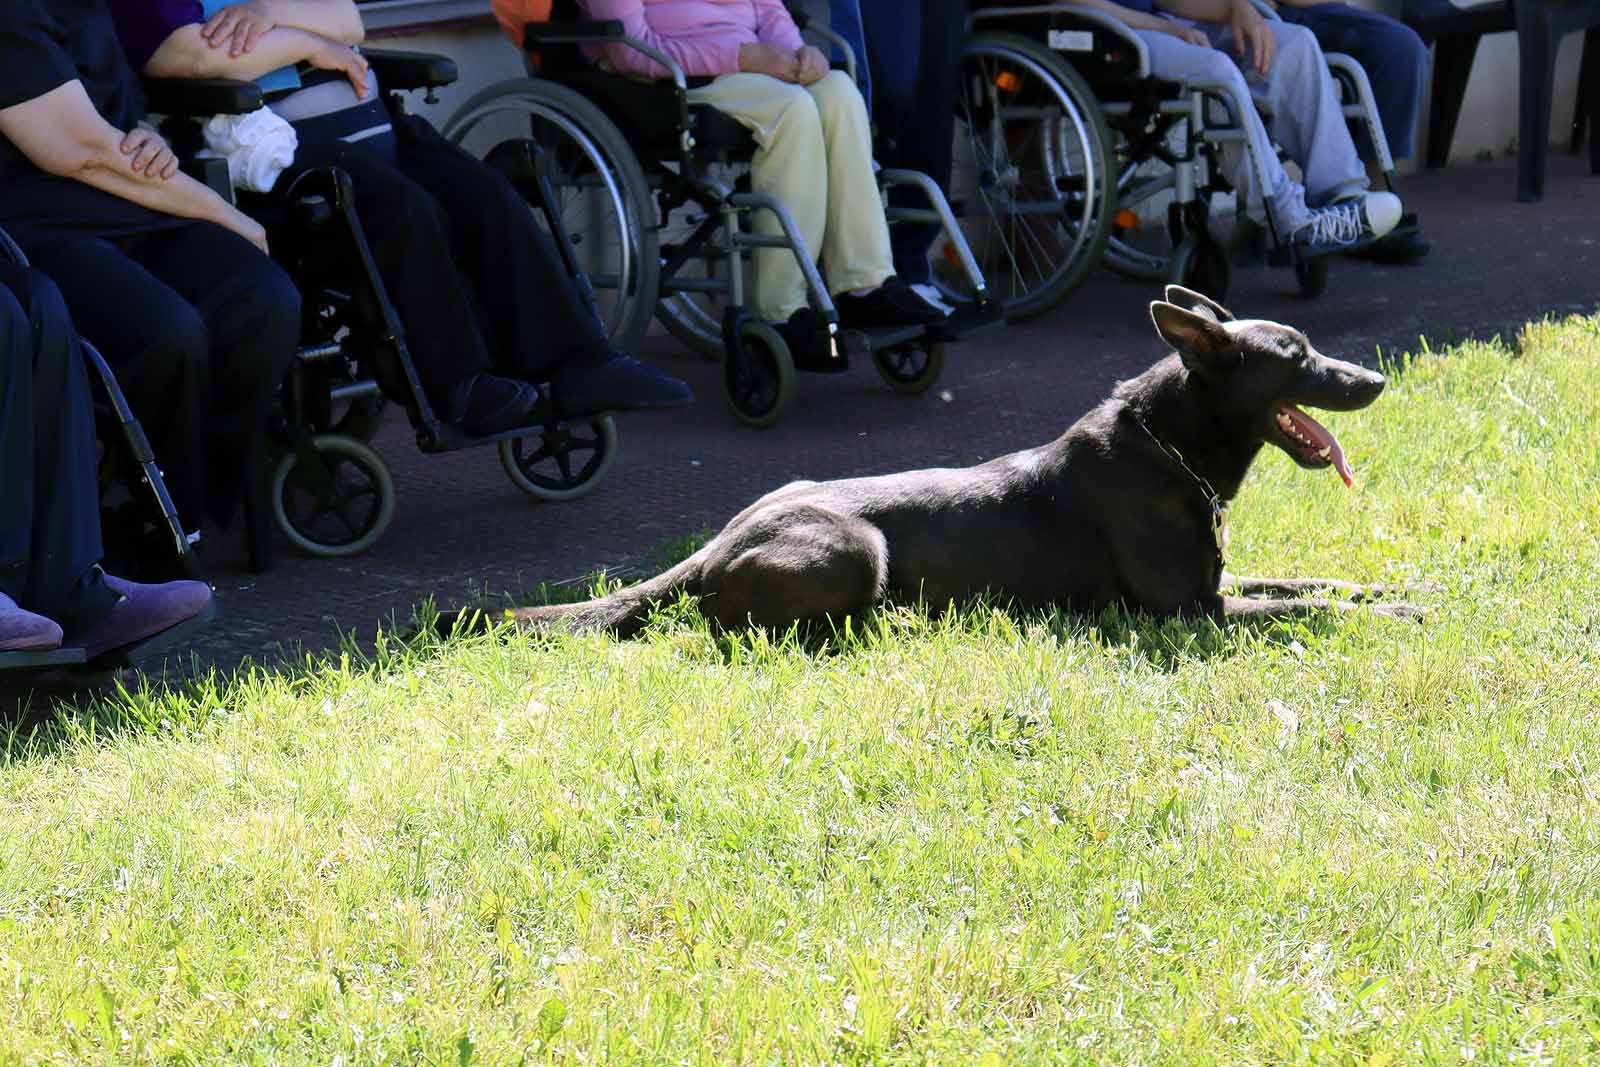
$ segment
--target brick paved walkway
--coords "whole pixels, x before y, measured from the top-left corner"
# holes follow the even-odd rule
[[[404,617],[423,596],[457,604],[475,591],[503,591],[637,564],[660,541],[720,523],[760,493],[795,477],[825,478],[978,460],[1053,438],[1121,377],[1136,373],[1161,354],[1143,308],[1157,289],[1102,272],[1061,307],[1043,317],[953,348],[941,387],[920,398],[889,393],[868,364],[841,376],[801,375],[797,405],[777,428],[764,432],[744,428],[725,410],[713,365],[683,354],[668,337],[652,337],[643,354],[693,381],[701,401],[686,411],[619,418],[621,452],[605,483],[587,499],[567,504],[534,504],[507,482],[491,449],[431,458],[417,453],[398,414],[376,442],[392,466],[400,496],[397,518],[385,539],[365,556],[345,561],[306,559],[282,543],[277,567],[261,577],[245,572],[237,537],[210,546],[222,615],[195,650],[203,661],[228,668],[246,659],[273,661],[285,643],[325,649],[342,629],[367,634],[392,612]],[[1514,202],[1512,161],[1463,166],[1404,182],[1407,206],[1418,210],[1436,249],[1422,267],[1395,268],[1337,261],[1327,294],[1312,302],[1297,297],[1291,272],[1258,268],[1236,274],[1231,304],[1237,313],[1292,321],[1329,354],[1367,360],[1375,351],[1412,349],[1422,334],[1436,343],[1515,327],[1542,314],[1595,310],[1600,296],[1600,178],[1589,178],[1577,159],[1553,152],[1548,198],[1536,206]]]

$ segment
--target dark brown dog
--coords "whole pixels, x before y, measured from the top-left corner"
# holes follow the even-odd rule
[[[1173,286],[1149,309],[1157,332],[1176,351],[1140,376],[1120,384],[1107,399],[1049,444],[968,468],[924,470],[827,482],[796,482],[768,494],[733,518],[719,534],[684,562],[650,580],[587,603],[529,608],[513,613],[524,625],[603,629],[625,635],[636,631],[654,605],[686,593],[698,598],[699,610],[722,626],[777,626],[865,612],[886,598],[918,599],[933,607],[987,595],[1017,606],[1091,612],[1115,603],[1160,616],[1191,614],[1215,618],[1282,616],[1351,607],[1349,600],[1305,597],[1320,590],[1360,597],[1377,591],[1338,581],[1315,579],[1263,580],[1230,577],[1222,569],[1224,512],[1263,443],[1273,443],[1306,469],[1333,467],[1352,485],[1351,470],[1335,437],[1301,409],[1305,406],[1341,411],[1366,407],[1386,384],[1381,374],[1319,354],[1299,330],[1266,320],[1240,320],[1199,294]],[[1371,610],[1401,618],[1418,613],[1410,604],[1386,603]]]

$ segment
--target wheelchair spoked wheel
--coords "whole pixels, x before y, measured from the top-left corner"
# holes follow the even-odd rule
[[[618,452],[618,435],[612,416],[606,415],[572,423],[549,422],[540,432],[500,442],[499,449],[501,464],[510,481],[525,493],[538,500],[554,502],[574,500],[588,494],[602,481]]]
[[[748,425],[762,429],[774,425],[792,398],[795,386],[795,368],[786,341],[772,325],[757,319],[747,319],[739,324],[737,338],[741,352],[725,353],[723,368],[725,395],[736,416]]]
[[[920,394],[932,387],[942,374],[945,362],[945,343],[922,339],[874,350],[871,354],[873,362],[883,380],[896,391],[911,394]]]
[[[1082,76],[1041,43],[1019,34],[982,31],[964,41],[954,152],[955,168],[951,189],[964,232],[1009,320],[1041,314],[1064,299],[1099,262],[1115,209],[1111,136],[1098,100]]]
[[[703,256],[686,262],[660,283],[660,297],[655,310],[657,320],[678,340],[695,353],[711,361],[720,360],[725,352],[722,325],[730,295],[722,288],[729,284],[731,263],[726,256]],[[663,257],[668,257],[668,248],[686,244],[706,218],[706,207],[692,202],[673,211],[664,222],[658,237]],[[749,165],[707,161],[702,167],[703,176],[735,189],[748,174]],[[747,295],[755,291],[753,256],[747,254],[744,258],[744,284]],[[723,235],[714,231],[711,244],[716,245]],[[674,291],[674,281],[685,282],[687,287]]]
[[[444,126],[444,136],[482,160],[508,141],[531,138],[544,148],[543,165],[556,200],[554,205],[578,264],[595,291],[598,313],[615,348],[632,351],[643,338],[656,302],[660,270],[652,195],[642,168],[622,133],[600,108],[569,88],[539,79],[521,77],[492,85],[472,97]]]
[[[1146,218],[1148,204],[1159,204],[1161,197],[1174,189],[1176,182],[1174,169],[1158,159],[1130,160],[1127,139],[1118,133],[1116,137],[1117,183],[1117,206],[1102,254],[1102,262],[1114,272],[1133,280],[1155,283],[1166,281],[1172,269],[1173,246],[1164,219],[1165,211],[1158,211],[1154,220]],[[1176,154],[1181,154],[1185,125],[1179,122],[1166,136],[1167,147]]]
[[[1302,295],[1308,299],[1318,297],[1325,291],[1328,279],[1329,265],[1327,255],[1310,258],[1297,258],[1294,265],[1295,276]]]
[[[271,487],[271,501],[275,520],[281,531],[297,547],[311,555],[322,557],[344,557],[358,554],[378,542],[393,520],[397,494],[390,472],[381,457],[363,442],[338,434],[322,434],[306,442],[315,454],[315,462],[292,447],[276,464]]]
[[[1226,249],[1218,242],[1203,233],[1191,232],[1179,244],[1172,256],[1167,280],[1204,295],[1219,303],[1226,303],[1231,283],[1231,266]]]

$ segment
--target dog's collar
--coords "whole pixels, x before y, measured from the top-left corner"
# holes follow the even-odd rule
[[[1209,481],[1191,468],[1178,450],[1162,440],[1133,412],[1129,411],[1130,417],[1146,434],[1194,483],[1206,500],[1219,573],[1224,569],[1224,551],[1228,539],[1227,522],[1228,503],[1215,489]]]

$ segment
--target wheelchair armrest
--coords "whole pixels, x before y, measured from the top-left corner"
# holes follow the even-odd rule
[[[196,118],[222,114],[245,114],[263,107],[263,95],[259,86],[253,83],[228,79],[188,79],[146,78],[144,86],[151,113],[184,118]]]
[[[540,23],[530,22],[524,27],[524,50],[531,50],[550,44],[596,43],[622,40],[624,36],[624,23],[620,20],[596,20],[564,21]]]
[[[438,88],[452,84],[459,79],[459,70],[455,61],[448,56],[432,53],[393,50],[363,49],[362,54],[367,60],[381,87],[386,90],[401,91]]]

